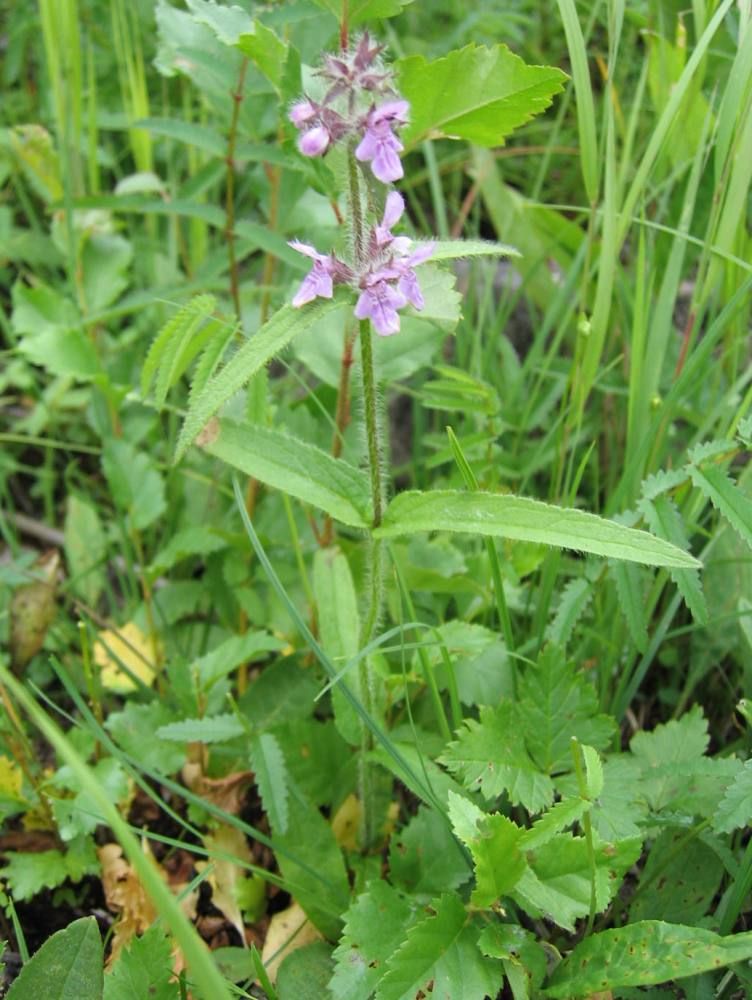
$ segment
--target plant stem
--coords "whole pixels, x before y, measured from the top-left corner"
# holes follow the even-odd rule
[[[369,320],[361,320],[360,326],[361,365],[365,423],[371,491],[373,507],[373,519],[372,524],[375,529],[381,524],[383,511],[383,491],[381,473],[381,453],[380,449],[376,390],[374,372],[372,339]]]
[[[239,284],[239,271],[235,245],[235,207],[234,203],[235,193],[235,154],[240,108],[243,99],[245,78],[248,67],[248,57],[241,61],[236,88],[232,94],[233,102],[232,116],[228,134],[226,162],[225,237],[227,244],[229,264],[230,290],[236,317],[240,320],[241,312]]]

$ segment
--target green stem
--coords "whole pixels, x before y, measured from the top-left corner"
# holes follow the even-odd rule
[[[582,825],[586,841],[590,872],[590,897],[589,912],[584,936],[588,937],[592,933],[596,909],[596,886],[597,870],[590,812],[587,810],[582,817]],[[571,748],[575,772],[581,797],[586,801],[590,801],[583,765],[582,748],[577,739],[573,737],[571,743]]]
[[[373,511],[373,527],[376,528],[381,524],[383,511],[383,490],[381,478],[381,461],[377,405],[378,405],[374,373],[372,338],[370,328],[370,320],[361,320],[360,327],[361,364],[366,436]]]

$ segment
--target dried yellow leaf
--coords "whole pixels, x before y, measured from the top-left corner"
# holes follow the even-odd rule
[[[93,648],[93,660],[100,668],[101,685],[109,691],[125,694],[137,689],[137,684],[130,674],[147,686],[152,686],[156,673],[154,664],[156,657],[152,642],[133,621],[116,630],[105,630],[100,632]]]

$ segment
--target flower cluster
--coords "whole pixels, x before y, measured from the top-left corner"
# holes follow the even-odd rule
[[[391,183],[404,176],[398,154],[404,148],[393,130],[407,122],[408,102],[401,100],[386,100],[377,105],[376,98],[395,95],[390,73],[382,68],[378,60],[383,47],[373,44],[366,32],[352,51],[336,55],[327,55],[319,73],[329,84],[321,101],[306,98],[294,104],[289,113],[290,120],[302,132],[297,143],[301,152],[308,157],[322,156],[337,142],[345,138],[359,138],[356,155],[360,161],[371,163],[374,176],[383,183]]]
[[[390,230],[400,219],[404,211],[404,200],[398,192],[392,191],[388,194],[382,220],[370,228],[367,251],[362,266],[352,267],[332,254],[322,255],[314,248],[298,241],[290,241],[290,247],[314,260],[313,266],[291,303],[297,308],[318,297],[331,298],[335,284],[349,284],[360,291],[354,312],[357,319],[370,319],[377,333],[385,337],[400,330],[398,310],[410,304],[417,310],[423,309],[424,301],[414,268],[430,257],[434,248],[433,242],[415,245],[409,238],[394,235]]]
[[[319,73],[329,84],[321,103],[306,97],[291,108],[290,120],[302,131],[297,145],[305,156],[320,156],[341,138],[358,139],[353,152],[359,163],[370,163],[373,176],[382,183],[390,184],[404,176],[399,154],[404,148],[394,131],[408,120],[409,104],[393,90],[390,73],[377,61],[382,47],[374,45],[366,32],[354,49],[337,56],[327,55]],[[404,199],[393,189],[386,196],[383,217],[370,225],[367,235],[359,231],[354,262],[348,263],[331,254],[322,254],[308,244],[291,240],[290,247],[313,260],[313,266],[292,301],[293,307],[300,307],[318,297],[332,298],[335,284],[348,284],[360,293],[354,311],[358,319],[371,321],[377,333],[383,336],[392,335],[400,330],[399,310],[409,305],[420,311],[425,305],[415,269],[433,253],[434,243],[414,244],[409,238],[392,234],[392,229],[404,214]],[[374,97],[386,98],[378,104]]]

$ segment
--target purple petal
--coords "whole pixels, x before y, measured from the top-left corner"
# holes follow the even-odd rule
[[[356,304],[354,312],[356,317],[360,319],[370,319],[379,335],[388,336],[398,332],[400,328],[400,321],[397,310],[407,304],[407,299],[401,291],[382,280],[363,290]]]
[[[293,307],[298,308],[319,297],[331,299],[333,295],[333,282],[332,277],[325,265],[318,261],[303,281],[292,302]]]
[[[380,181],[387,184],[394,182],[403,177],[404,173],[399,157],[392,147],[384,143],[380,143],[376,154],[372,160],[372,171],[375,177]]]
[[[312,103],[308,100],[304,100],[293,105],[289,113],[289,119],[296,127],[300,127],[313,119],[317,113]]]
[[[399,290],[405,297],[408,302],[417,310],[423,310],[425,303],[415,272],[410,268],[399,280],[398,285]]]
[[[326,260],[327,256],[319,253],[314,247],[303,243],[297,240],[288,241],[288,245],[293,249],[302,254],[316,261],[322,262]]]
[[[391,229],[400,219],[404,211],[405,205],[404,200],[398,191],[391,191],[386,198],[384,214],[381,225],[387,229]]]
[[[369,124],[375,125],[384,122],[397,122],[401,124],[406,123],[409,110],[409,102],[402,100],[389,101],[372,110],[369,114]]]
[[[371,130],[367,130],[355,151],[355,155],[358,160],[362,162],[372,160],[378,151],[379,139],[378,135]]]
[[[303,154],[310,157],[314,157],[325,154],[330,144],[331,138],[329,131],[323,126],[319,125],[307,131],[301,135],[298,141],[298,147]]]
[[[435,249],[435,242],[428,242],[426,243],[419,243],[414,245],[415,247],[413,251],[405,262],[408,266],[413,267],[423,263],[431,257]]]

